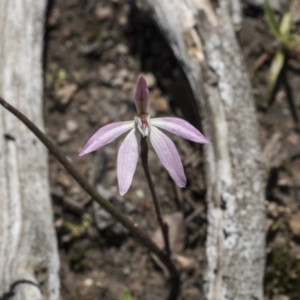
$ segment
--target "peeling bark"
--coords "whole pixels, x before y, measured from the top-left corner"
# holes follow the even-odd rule
[[[47,155],[46,149],[24,125],[12,115],[1,107],[0,112],[0,298],[5,299],[14,299],[25,300],[46,299],[55,300],[59,299],[59,280],[58,276],[59,262],[55,233],[52,218],[52,211],[49,194]],[[1,96],[27,115],[39,128],[43,128],[43,89],[42,56],[46,1],[24,0],[1,0],[0,5],[0,90]]]
[[[204,290],[206,299],[213,300],[228,299],[263,300],[263,279],[265,260],[265,238],[264,223],[265,219],[264,202],[264,184],[261,164],[258,128],[249,79],[244,66],[242,56],[236,38],[233,25],[236,21],[231,19],[232,8],[229,0],[220,0],[215,8],[209,0],[144,0],[137,2],[143,10],[147,10],[153,17],[169,43],[188,79],[198,105],[205,135],[211,139],[213,145],[205,148],[207,182],[208,226],[206,247],[207,261],[206,277],[204,281]]]

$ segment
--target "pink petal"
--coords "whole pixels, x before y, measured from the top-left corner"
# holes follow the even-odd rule
[[[104,146],[113,141],[118,137],[127,131],[133,128],[134,126],[134,121],[128,121],[124,122],[117,122],[109,124],[100,128],[88,141],[78,156],[82,156],[86,154],[96,150]]]
[[[122,143],[118,152],[117,163],[117,173],[119,188],[119,192],[122,197],[128,190],[132,182],[133,177],[136,167],[139,155],[140,143],[141,135],[135,128],[131,130]]]
[[[170,117],[165,117],[163,118],[157,118],[151,119],[151,125],[153,125],[168,131],[176,135],[186,139],[189,140],[199,143],[207,144],[211,144],[211,142],[199,132],[196,128],[186,121],[182,119],[178,118]]]
[[[149,91],[147,88],[147,83],[144,77],[142,76],[140,76],[138,80],[136,88],[134,97],[135,101],[136,108],[138,113],[147,113],[148,102],[149,96]]]
[[[152,126],[150,130],[150,140],[160,160],[164,167],[165,167],[176,184],[181,187],[186,187],[186,179],[181,160],[174,144],[165,134],[158,129]]]

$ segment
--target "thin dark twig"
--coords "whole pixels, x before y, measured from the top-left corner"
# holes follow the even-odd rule
[[[141,158],[142,164],[147,181],[147,182],[149,186],[153,201],[156,213],[157,219],[161,228],[162,234],[164,241],[166,253],[169,258],[171,253],[170,250],[168,231],[168,225],[163,221],[161,212],[158,200],[156,194],[151,176],[149,169],[148,160],[148,146],[146,138],[144,136],[141,141]]]
[[[14,282],[10,285],[10,288],[8,292],[5,292],[1,297],[0,295],[0,300],[7,300],[13,298],[15,296],[15,292],[14,289],[19,285],[24,284],[28,284],[34,286],[39,289],[41,289],[40,288],[37,283],[34,282],[29,280],[18,280]]]
[[[81,186],[88,194],[106,210],[135,236],[140,243],[146,247],[158,257],[168,270],[171,276],[172,282],[177,282],[179,278],[178,272],[174,264],[168,255],[167,255],[157,247],[144,231],[140,229],[137,223],[133,222],[124,214],[112,205],[109,201],[102,197],[77,169],[75,166],[70,163],[66,157],[56,145],[24,115],[18,110],[9,104],[2,98],[0,96],[0,104],[14,115],[27,126],[30,131],[34,133],[37,137],[49,150],[65,168],[69,173]]]

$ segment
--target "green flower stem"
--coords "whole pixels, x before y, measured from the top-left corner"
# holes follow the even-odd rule
[[[69,173],[89,195],[117,220],[125,227],[129,230],[132,235],[143,245],[156,255],[166,267],[170,273],[172,286],[171,295],[178,293],[179,279],[178,271],[169,256],[158,248],[144,231],[140,229],[138,224],[132,221],[124,214],[112,205],[107,199],[103,198],[76,168],[74,165],[72,165],[66,157],[56,145],[23,114],[0,97],[0,104],[14,115],[27,126],[29,130],[35,134],[37,138],[41,141],[66,169]]]

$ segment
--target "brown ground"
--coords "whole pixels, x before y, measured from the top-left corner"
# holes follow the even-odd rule
[[[117,151],[122,138],[95,153],[79,158],[78,153],[91,134],[103,125],[115,121],[132,119],[136,113],[131,95],[138,76],[142,71],[146,75],[150,88],[153,116],[174,115],[183,116],[178,104],[188,90],[182,73],[175,59],[157,30],[146,17],[134,12],[126,0],[87,0],[55,0],[51,5],[48,18],[46,39],[45,114],[47,134],[58,143],[65,154],[102,192],[111,193],[115,196],[112,201],[133,218],[151,235],[157,228],[157,223],[153,210],[149,190],[144,180],[144,175],[139,162],[131,188],[124,198],[117,196],[116,163]],[[293,111],[299,114],[300,98],[299,60],[293,58],[289,61],[295,71],[287,71],[288,90],[281,83],[270,107],[264,105],[263,98],[269,61],[265,63],[254,73],[250,70],[262,54],[274,52],[273,39],[264,21],[263,12],[245,5],[245,18],[239,37],[249,71],[253,76],[254,91],[257,107],[257,113],[261,126],[261,140],[268,184],[266,191],[268,245],[267,249],[266,286],[267,296],[285,295],[295,300],[300,298],[300,248],[299,244],[300,230],[300,137],[288,101],[289,90],[295,107]],[[96,205],[91,204],[90,199],[68,175],[59,163],[50,155],[50,174],[55,223],[61,258],[61,274],[62,298],[66,300],[85,299],[121,299],[122,290],[128,288],[136,299],[166,299],[168,288],[164,274],[145,249],[136,243],[127,231]],[[188,181],[188,188],[180,190],[175,186],[151,149],[149,160],[153,178],[164,214],[182,212],[185,221],[186,235],[181,231],[175,235],[182,272],[182,292],[179,299],[192,300],[202,299],[202,276],[205,265],[204,248],[206,228],[205,205],[204,199],[205,191],[201,147],[178,138],[172,137],[182,157]],[[185,107],[184,116],[196,125],[200,121],[193,118],[192,108]]]

